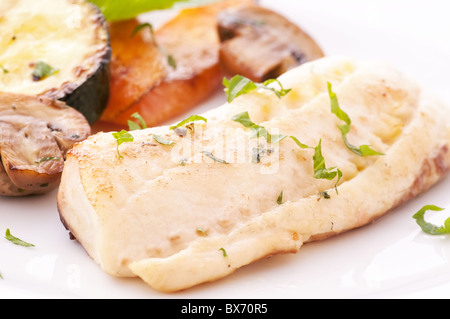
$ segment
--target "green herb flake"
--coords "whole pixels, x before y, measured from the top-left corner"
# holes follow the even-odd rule
[[[276,96],[280,98],[288,94],[292,89],[284,89],[280,81],[276,79],[269,79],[262,83],[256,83],[245,77],[241,75],[236,75],[230,79],[224,78],[222,82],[225,87],[224,90],[227,96],[227,101],[229,103],[239,96],[248,93],[257,89],[262,89],[269,90],[276,94]],[[273,83],[275,82],[279,84],[280,90],[270,87],[269,84]]]
[[[428,234],[433,235],[441,235],[450,233],[450,217],[445,220],[443,226],[437,226],[430,223],[426,222],[424,216],[427,211],[440,211],[444,210],[444,209],[434,205],[425,205],[417,212],[413,216],[417,224],[421,227],[422,231]]]
[[[0,65],[0,70],[1,68],[4,74],[10,73],[9,72],[9,70],[7,69],[2,65]]]
[[[139,124],[133,121],[129,120],[128,121],[128,129],[129,131],[140,130],[141,128]]]
[[[197,227],[196,232],[198,234],[201,236],[208,236],[208,235],[207,231],[200,227]]]
[[[237,75],[229,80],[225,78],[223,80],[223,84],[226,88],[224,90],[227,96],[227,100],[229,103],[239,96],[245,94],[249,92],[257,89],[257,85],[249,79],[240,75]]]
[[[27,247],[34,247],[35,245],[26,242],[12,235],[11,234],[9,228],[7,228],[5,234],[5,238],[11,242],[16,245]]]
[[[275,143],[279,142],[287,136],[280,134],[275,134],[273,135],[268,132],[266,128],[255,123],[251,121],[249,115],[247,111],[246,111],[236,115],[232,117],[232,120],[243,125],[244,127],[249,128],[252,132],[250,138],[254,138],[263,137],[267,140],[268,143]]]
[[[175,142],[164,138],[156,134],[152,134],[153,139],[159,143],[165,145],[171,145],[175,144]]]
[[[259,148],[252,148],[252,162],[255,163],[259,163],[261,160],[261,156],[263,153],[261,149]]]
[[[292,89],[284,89],[281,83],[278,79],[268,79],[262,83],[262,87],[261,85],[258,85],[258,88],[261,88],[269,90],[275,93],[276,96],[280,98],[288,94],[291,90]],[[272,83],[276,83],[280,86],[280,90],[277,90],[267,86]]]
[[[146,0],[130,0],[126,1],[98,0],[90,0],[90,2],[94,3],[100,10],[105,17],[107,21],[116,21],[129,19],[134,18],[143,13],[155,10],[162,10],[172,8],[176,3],[180,2],[185,3],[191,2],[187,0],[154,0],[150,1]]]
[[[208,151],[204,151],[200,152],[202,153],[210,158],[216,162],[223,164],[227,164],[229,163],[224,160],[216,157],[210,152]]]
[[[39,61],[35,63],[35,67],[33,71],[32,76],[33,81],[39,81],[44,79],[59,72],[59,69],[55,68],[44,62],[40,61]]]
[[[178,68],[177,67],[177,64],[175,59],[172,55],[168,54],[167,55],[167,62],[169,65],[170,66],[174,69]]]
[[[347,148],[357,155],[362,156],[385,155],[372,149],[367,145],[361,145],[359,148],[349,143],[348,138],[347,140],[347,135],[350,131],[351,127],[351,121],[348,115],[340,108],[336,94],[332,90],[332,86],[330,82],[327,82],[329,95],[331,104],[331,112],[337,116],[338,118],[346,123],[345,125],[337,125],[341,132],[342,137]]]
[[[337,185],[342,177],[343,175],[339,168],[334,167],[330,168],[326,168],[325,160],[322,154],[321,145],[321,139],[315,149],[315,152],[313,156],[314,166],[314,177],[317,179],[322,179],[333,180],[337,175],[337,180],[335,184],[335,189],[336,193],[338,193],[337,189]]]
[[[283,192],[282,190],[277,199],[277,204],[280,205],[283,203]]]
[[[261,161],[261,157],[266,154],[269,155],[273,153],[275,151],[272,149],[267,149],[262,147],[258,147],[256,148],[252,148],[252,162],[254,163],[258,163]]]
[[[314,147],[309,146],[300,142],[295,136],[290,136],[290,137],[299,147],[304,149],[309,148],[314,149]]]
[[[325,198],[325,199],[329,199],[331,198],[327,191],[321,191],[319,194],[319,196]]]
[[[337,194],[337,185],[344,174],[336,167],[330,168],[326,168],[325,160],[322,154],[321,145],[321,139],[316,147],[312,147],[305,144],[301,142],[294,136],[289,136],[281,134],[273,135],[269,134],[265,128],[251,121],[247,111],[238,114],[232,117],[232,120],[241,124],[245,127],[252,130],[251,138],[259,137],[260,136],[265,137],[268,143],[275,143],[280,141],[287,137],[291,138],[296,144],[298,146],[303,149],[309,148],[316,150],[313,157],[314,165],[314,177],[317,179],[326,179],[331,180],[337,176],[338,177],[335,188]],[[253,158],[253,162],[259,162],[259,155],[255,158]]]
[[[39,161],[35,161],[36,164],[40,164],[41,163],[53,160],[58,160],[61,158],[57,157],[45,157],[41,158]]]
[[[121,130],[120,132],[113,132],[112,134],[115,139],[116,139],[117,143],[117,154],[119,158],[123,158],[119,151],[119,147],[122,143],[127,142],[131,142],[135,139],[134,138],[129,132],[125,130]]]
[[[132,32],[131,37],[135,36],[139,31],[147,27],[150,31],[151,38],[153,42],[157,47],[160,52],[167,57],[167,61],[168,65],[174,69],[176,69],[177,65],[175,58],[171,55],[167,53],[165,49],[160,46],[157,41],[154,33],[154,29],[151,23],[143,23],[137,26],[136,26]]]
[[[207,123],[207,119],[201,116],[197,115],[191,115],[190,117],[186,118],[186,119],[181,121],[175,125],[169,127],[170,130],[172,130],[179,127],[183,126],[183,125],[191,123],[197,121],[203,121],[206,123]]]
[[[226,250],[223,248],[218,249],[221,251],[222,251],[223,257],[228,257]]]
[[[322,155],[322,143],[321,139],[316,147],[312,147],[302,143],[299,139],[294,136],[289,136],[299,147],[304,149],[306,148],[310,148],[315,150],[313,158],[314,164],[314,177],[318,179],[326,179],[331,180],[337,176],[338,178],[335,187],[337,194],[337,185],[342,177],[342,171],[338,168],[334,167],[330,168],[326,168],[325,163],[325,159]],[[232,120],[241,124],[247,128],[252,129],[252,134],[249,138],[261,137],[259,136],[265,137],[268,143],[275,143],[279,142],[288,136],[281,134],[271,135],[264,127],[254,123],[251,121],[248,112],[242,112],[232,117]],[[259,162],[258,158],[255,159],[258,160],[253,162]]]
[[[241,124],[245,127],[252,130],[251,138],[264,137],[268,143],[275,143],[279,142],[288,136],[281,134],[273,134],[268,133],[267,129],[251,121],[249,115],[247,111],[245,111],[236,115],[232,117],[232,120]],[[314,148],[300,142],[297,138],[293,136],[289,136],[299,147],[304,148]]]
[[[155,39],[154,34],[154,30],[152,24],[148,23],[144,23],[137,25],[133,30],[130,37],[133,37],[139,32],[143,29],[148,28],[150,31],[151,36],[153,41],[156,42]]]
[[[129,119],[127,123],[128,123],[129,131],[145,129],[147,126],[143,117],[137,112],[134,113],[130,116],[138,120],[138,123]]]

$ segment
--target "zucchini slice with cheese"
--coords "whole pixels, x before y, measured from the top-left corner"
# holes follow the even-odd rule
[[[0,4],[0,92],[6,92],[42,96],[48,98],[60,100],[80,111],[91,124],[99,118],[107,103],[109,96],[109,62],[111,53],[107,23],[98,8],[86,0],[2,0]]]

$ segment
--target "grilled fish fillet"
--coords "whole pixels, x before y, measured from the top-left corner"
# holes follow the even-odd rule
[[[449,108],[413,81],[391,67],[382,63],[335,57],[327,57],[303,65],[284,74],[279,79],[284,87],[292,90],[280,99],[271,90],[260,89],[241,95],[234,100],[202,115],[207,121],[196,121],[181,129],[171,129],[167,126],[130,131],[135,140],[118,145],[111,132],[99,133],[78,144],[68,153],[58,194],[58,207],[62,221],[91,257],[105,272],[115,276],[139,276],[152,287],[160,291],[173,292],[227,276],[240,267],[270,255],[281,253],[295,253],[305,243],[326,238],[367,224],[432,186],[450,170],[450,139]],[[341,107],[351,120],[351,128],[347,138],[352,145],[368,145],[383,155],[361,157],[345,147],[339,126],[344,123],[330,111],[330,98],[327,87],[329,81]],[[314,177],[314,149],[298,147],[291,135],[306,145],[317,146],[320,140],[322,153],[327,168],[340,168],[342,179],[322,179]],[[252,138],[252,130],[233,120],[234,115],[248,112],[249,118],[272,134],[282,134],[289,137],[269,144],[264,138]],[[155,136],[175,142],[168,146],[157,142]]]

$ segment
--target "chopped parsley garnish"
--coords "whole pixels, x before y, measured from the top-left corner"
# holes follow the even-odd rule
[[[232,117],[232,120],[241,124],[245,127],[252,130],[251,138],[259,137],[260,136],[265,137],[268,143],[274,143],[279,142],[285,138],[290,137],[296,144],[298,146],[303,149],[309,148],[316,150],[313,157],[314,167],[314,177],[317,179],[325,179],[332,180],[337,176],[338,178],[335,187],[337,193],[337,185],[342,177],[343,176],[342,171],[335,167],[330,168],[326,168],[325,160],[322,154],[321,143],[321,139],[316,147],[312,147],[300,142],[295,136],[289,136],[281,134],[271,135],[264,127],[254,123],[250,120],[248,112],[242,112]]]
[[[154,29],[151,23],[143,23],[135,27],[131,35],[132,37],[136,34],[141,30],[147,27],[150,31],[151,37],[153,42],[157,47],[159,51],[167,57],[167,61],[168,65],[175,69],[176,69],[177,66],[176,61],[173,56],[167,53],[162,47],[158,45],[154,32]]]
[[[116,21],[129,19],[134,18],[143,13],[154,10],[160,10],[172,8],[175,3],[181,2],[184,3],[190,1],[184,0],[159,0],[157,1],[137,0],[119,1],[103,0],[89,0],[93,3],[101,10],[107,21]]]
[[[250,129],[252,132],[250,138],[254,138],[263,137],[267,140],[268,143],[276,143],[280,141],[286,137],[286,136],[281,134],[277,134],[271,135],[273,134],[268,133],[267,129],[251,121],[249,115],[247,111],[240,113],[232,117],[232,120],[241,124],[245,127]]]
[[[131,120],[128,120],[128,126],[130,131],[143,129],[147,128],[147,126],[144,120],[140,114],[136,112],[130,116],[138,120],[139,123],[136,122]]]
[[[223,257],[227,257],[228,256],[226,250],[223,248],[218,249],[221,251],[222,251]]]
[[[131,142],[135,139],[134,138],[129,132],[125,130],[121,130],[120,132],[113,132],[112,134],[115,139],[116,139],[117,143],[117,154],[119,158],[123,158],[119,151],[119,147],[122,143],[127,142]]]
[[[197,233],[198,234],[202,236],[208,236],[208,235],[207,231],[200,227],[197,227],[196,231]]]
[[[204,151],[200,152],[202,153],[210,158],[216,162],[223,164],[227,164],[229,163],[224,160],[216,157],[210,152],[208,151]]]
[[[207,119],[201,116],[197,115],[191,115],[190,117],[186,118],[187,119],[181,121],[175,125],[169,127],[170,130],[180,127],[186,124],[192,123],[192,122],[201,120],[207,123]]]
[[[39,81],[44,79],[59,72],[59,69],[55,68],[44,62],[40,61],[39,61],[35,63],[35,67],[33,71],[32,76],[33,81]]]
[[[290,137],[299,147],[304,149],[309,148],[314,149],[314,147],[309,146],[300,142],[296,137],[292,136],[290,136]]]
[[[258,147],[256,148],[252,148],[252,162],[254,163],[258,163],[261,161],[261,157],[265,154],[269,154],[267,155],[273,154],[274,150],[270,148],[268,149],[262,147]]]
[[[9,70],[7,69],[2,65],[0,65],[0,70],[1,68],[4,74],[10,73],[9,72]]]
[[[177,67],[177,64],[175,59],[172,55],[168,54],[167,55],[167,62],[169,65],[170,66],[174,69],[178,68]]]
[[[385,155],[372,149],[371,149],[369,145],[363,145],[359,146],[359,148],[349,143],[348,138],[347,140],[347,135],[350,131],[351,127],[351,121],[348,115],[340,108],[336,94],[332,90],[332,86],[330,82],[327,82],[329,95],[331,104],[331,112],[337,116],[338,118],[346,123],[345,125],[337,125],[341,132],[342,137],[347,148],[357,155],[362,156]]]
[[[5,238],[11,242],[16,245],[27,247],[33,247],[36,246],[32,244],[24,241],[16,237],[11,234],[9,228],[7,228],[5,234]]]
[[[277,199],[277,204],[280,205],[283,203],[283,192],[282,190]]]
[[[153,25],[149,23],[144,23],[137,25],[133,30],[130,37],[133,37],[140,31],[145,28],[148,28],[150,31],[151,37],[154,43],[155,42],[156,44],[156,40],[155,39]]]
[[[152,134],[153,139],[159,143],[165,145],[171,145],[175,144],[175,142],[164,138],[156,134]]]
[[[52,160],[58,160],[61,158],[57,157],[45,157],[41,158],[39,161],[35,161],[36,164],[41,164],[39,163],[46,162]]]
[[[335,189],[336,193],[338,193],[337,189],[337,185],[342,177],[342,173],[340,169],[335,167],[330,168],[326,168],[325,161],[324,157],[322,156],[321,145],[321,139],[315,149],[315,152],[313,156],[314,166],[314,177],[317,179],[324,179],[331,180],[338,176],[337,180],[335,184]]]
[[[413,216],[417,224],[421,227],[422,231],[428,234],[433,235],[441,235],[450,233],[450,217],[445,220],[443,226],[437,226],[425,221],[424,215],[428,211],[440,211],[444,210],[444,209],[434,205],[425,205],[417,212]]]
[[[319,194],[319,196],[324,198],[326,199],[330,199],[330,196],[327,191],[321,191]]]
[[[284,89],[280,81],[276,79],[271,79],[267,80],[262,83],[256,83],[245,77],[240,75],[236,75],[229,80],[225,78],[223,80],[224,90],[227,96],[227,101],[230,102],[239,96],[248,93],[257,89],[262,89],[269,90],[273,92],[280,98],[285,95],[289,93],[292,89]],[[271,83],[275,82],[280,86],[280,91],[268,86]]]

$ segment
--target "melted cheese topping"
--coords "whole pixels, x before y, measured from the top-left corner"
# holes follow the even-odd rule
[[[0,66],[4,69],[0,71],[0,91],[31,94],[39,94],[53,88],[59,88],[63,83],[77,81],[84,81],[82,75],[94,65],[96,59],[90,59],[96,51],[102,48],[107,35],[92,17],[93,13],[93,6],[87,4],[83,1],[39,0],[2,0],[0,4]],[[37,61],[42,61],[60,70],[59,72],[39,81],[33,81],[32,76],[34,65]]]

